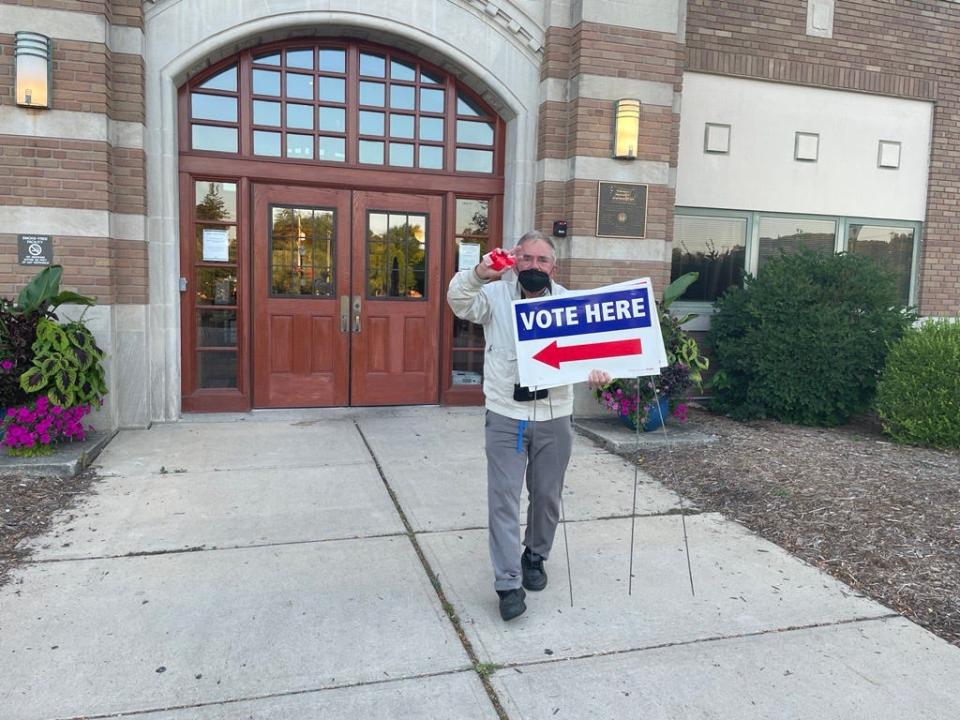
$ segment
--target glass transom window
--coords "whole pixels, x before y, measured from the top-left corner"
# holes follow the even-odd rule
[[[187,97],[190,121],[189,146],[190,150],[268,159],[433,172],[454,172],[491,175],[500,173],[496,150],[502,136],[503,122],[472,92],[453,77],[406,54],[364,43],[347,43],[328,40],[296,41],[246,51],[189,84]]]

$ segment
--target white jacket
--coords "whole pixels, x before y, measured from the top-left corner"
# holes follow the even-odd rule
[[[515,401],[513,397],[515,384],[519,383],[519,378],[511,314],[513,301],[521,298],[516,273],[511,270],[506,272],[499,281],[483,282],[472,268],[457,273],[451,281],[447,296],[448,302],[456,317],[483,325],[485,338],[484,375],[483,387],[486,408],[495,413],[515,419],[542,421],[571,415],[573,407],[573,390],[571,385],[549,388],[548,397],[534,401]],[[552,283],[552,295],[566,294],[566,289],[556,283]]]

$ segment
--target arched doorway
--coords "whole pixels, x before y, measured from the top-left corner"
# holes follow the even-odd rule
[[[477,328],[453,319],[443,303],[447,281],[462,262],[501,243],[504,123],[481,99],[452,75],[403,52],[362,41],[313,39],[272,44],[244,51],[221,62],[183,85],[179,90],[182,398],[185,411],[243,410],[248,408],[478,402],[484,344]]]

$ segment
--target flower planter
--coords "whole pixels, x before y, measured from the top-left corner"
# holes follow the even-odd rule
[[[652,403],[647,406],[647,420],[642,426],[643,432],[650,432],[659,429],[669,415],[669,398],[665,397],[659,397],[659,411],[656,405]],[[636,426],[630,416],[622,413],[619,417],[622,423],[632,430],[636,430]]]

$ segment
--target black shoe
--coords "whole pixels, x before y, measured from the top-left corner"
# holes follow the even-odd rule
[[[543,565],[544,561],[543,557],[531,552],[529,548],[526,547],[521,557],[522,577],[522,584],[525,589],[532,591],[541,591],[547,586],[547,577]]]
[[[522,588],[516,588],[503,591],[497,591],[499,598],[499,608],[500,614],[503,620],[508,621],[519,616],[525,612],[526,608],[524,600],[526,594]]]

